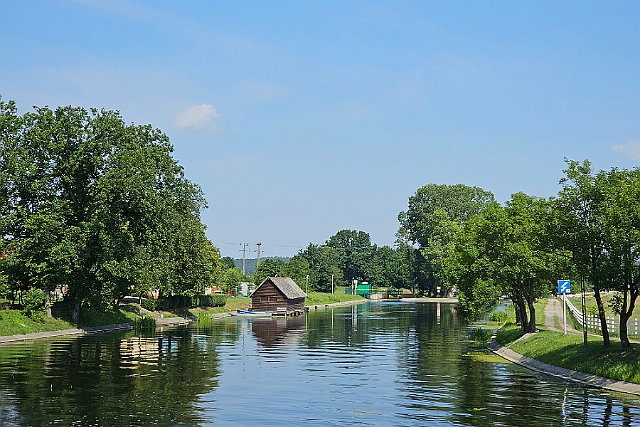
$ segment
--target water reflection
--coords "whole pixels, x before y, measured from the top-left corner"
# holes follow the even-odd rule
[[[195,404],[198,395],[211,391],[217,386],[219,360],[213,344],[181,329],[171,333],[148,337],[114,334],[0,347],[0,383],[4,399],[0,399],[0,413],[6,425],[70,425],[78,422],[82,425],[200,425],[203,421]]]
[[[479,359],[468,354],[482,350],[467,341],[466,326],[459,318],[453,304],[378,303],[313,312],[301,317],[269,319],[232,319],[204,322],[143,337],[132,334],[108,334],[0,347],[0,425],[223,425],[228,426],[265,425],[385,425],[398,426],[467,425],[480,426],[509,425],[546,426],[551,425],[628,426],[640,424],[639,398],[609,393],[553,379],[495,359]]]
[[[253,335],[261,346],[268,347],[275,347],[283,345],[293,345],[297,344],[305,328],[305,316],[295,316],[293,317],[280,317],[260,319],[254,319],[251,323],[251,327]]]

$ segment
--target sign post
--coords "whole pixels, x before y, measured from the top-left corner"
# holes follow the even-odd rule
[[[566,320],[566,294],[571,292],[570,285],[570,280],[559,280],[557,281],[558,285],[558,293],[563,295],[563,317],[564,333],[566,336],[567,331]]]

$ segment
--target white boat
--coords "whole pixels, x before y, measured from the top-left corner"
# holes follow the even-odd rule
[[[235,311],[237,312],[233,312],[230,314],[234,316],[245,317],[269,317],[273,316],[274,312],[268,311],[259,311],[241,310],[239,309]]]

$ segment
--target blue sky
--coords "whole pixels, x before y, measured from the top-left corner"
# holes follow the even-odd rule
[[[224,255],[239,256],[240,243],[263,243],[264,256],[291,255],[310,242],[319,243],[344,228],[368,231],[376,244],[393,244],[398,214],[418,187],[430,183],[477,185],[493,192],[501,202],[517,191],[547,197],[557,193],[565,158],[591,160],[598,169],[637,167],[640,156],[640,2],[496,1],[175,1],[23,0],[0,2],[4,40],[0,62],[0,96],[16,101],[23,112],[35,105],[75,105],[119,110],[127,122],[150,123],[169,135],[188,177],[202,186],[210,207],[202,214],[210,237]]]

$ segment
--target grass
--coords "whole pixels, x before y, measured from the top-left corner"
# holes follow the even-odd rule
[[[309,292],[305,301],[305,305],[309,306],[316,305],[321,305],[342,302],[354,301],[359,300],[365,300],[362,296],[357,295],[353,295],[341,293],[337,293],[331,294],[332,293],[314,292]]]
[[[80,318],[79,327],[101,326],[134,322],[139,319],[137,306],[130,304],[123,306],[116,310],[103,311],[93,310],[83,310]]]
[[[549,364],[617,380],[627,381],[640,384],[640,344],[633,344],[629,350],[623,350],[619,343],[612,343],[610,348],[605,348],[602,343],[602,339],[598,337],[590,337],[587,346],[583,345],[583,335],[571,334],[565,335],[559,332],[545,331],[513,344],[511,349],[521,354]]]
[[[42,320],[34,320],[24,315],[18,310],[4,310],[0,311],[0,336],[4,336],[72,329],[79,327],[101,326],[108,325],[134,322],[139,319],[137,307],[133,305],[122,306],[117,310],[103,312],[94,310],[86,310],[82,312],[80,322],[77,326],[70,321],[70,311],[53,312],[55,317],[51,318],[43,317]]]
[[[611,309],[610,302],[615,293],[616,292],[602,292],[601,294],[606,314],[609,317],[618,317]],[[587,293],[585,298],[587,314],[594,315],[598,314],[597,304],[593,295],[593,293]],[[580,309],[581,305],[581,295],[578,293],[567,296],[569,300],[576,308]],[[636,303],[636,306],[632,315],[631,318],[635,317],[640,319],[640,304]]]
[[[5,336],[50,331],[69,329],[76,328],[73,324],[61,319],[53,319],[45,318],[41,321],[35,321],[24,315],[19,310],[2,310],[0,313],[0,336]]]
[[[241,297],[228,297],[225,306],[221,307],[196,308],[189,310],[189,314],[196,317],[205,317],[209,316],[213,314],[219,314],[246,308],[251,305],[251,298]]]
[[[552,365],[616,380],[640,383],[640,344],[632,344],[630,349],[624,350],[619,343],[612,343],[610,348],[605,348],[600,337],[589,336],[589,343],[584,347],[582,334],[564,334],[559,332],[544,330],[544,316],[537,316],[537,322],[540,332],[532,335],[526,339],[517,341],[523,334],[520,325],[515,325],[512,321],[505,324],[497,333],[496,340],[502,344],[523,355]],[[542,313],[545,301],[541,301]],[[536,305],[536,313],[540,309]]]

